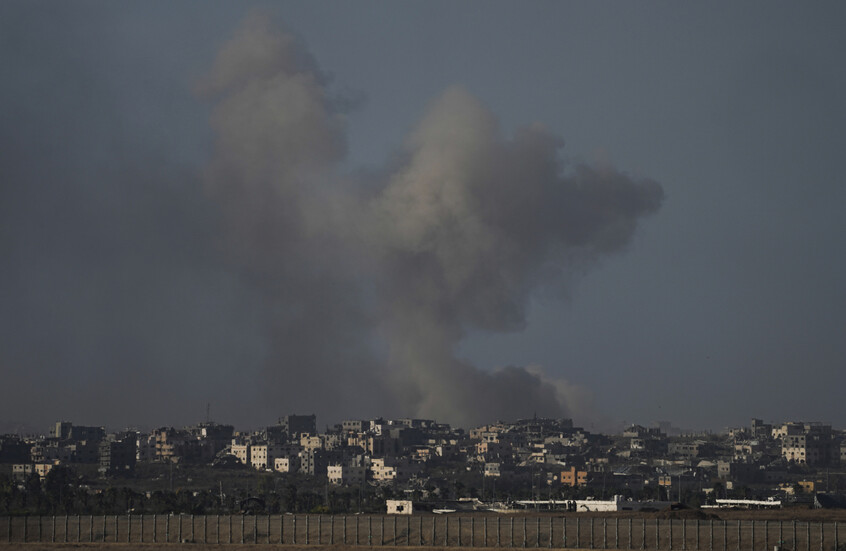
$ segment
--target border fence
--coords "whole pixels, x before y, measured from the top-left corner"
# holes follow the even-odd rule
[[[0,543],[190,543],[225,544],[257,543],[291,545],[404,546],[612,549],[670,551],[770,551],[776,547],[791,551],[837,551],[846,548],[837,522],[758,520],[688,520],[645,518],[607,518],[570,516],[420,515],[239,515],[128,515],[16,516],[0,517]]]

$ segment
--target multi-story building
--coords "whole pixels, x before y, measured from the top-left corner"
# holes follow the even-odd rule
[[[588,485],[588,471],[579,470],[575,467],[572,467],[568,470],[562,471],[560,475],[560,481],[562,485],[572,487]]]
[[[267,443],[254,444],[249,447],[249,451],[250,463],[253,468],[260,470],[274,470],[276,458],[283,457],[287,457],[293,454],[295,455],[300,448],[296,446],[289,445],[272,442]]]
[[[234,440],[230,447],[231,454],[235,456],[242,464],[247,465],[251,464],[251,444],[247,443],[234,443]]]
[[[284,432],[287,436],[289,441],[293,440],[304,434],[317,434],[316,421],[316,417],[314,414],[310,415],[295,415],[291,414],[283,417],[279,419],[279,424]]]
[[[130,433],[117,436],[112,440],[107,439],[102,441],[99,446],[99,473],[104,474],[131,473],[135,469],[137,457],[136,453],[137,437],[136,433]]]
[[[296,455],[288,455],[281,457],[276,457],[274,460],[274,470],[278,472],[287,473],[294,473],[298,471],[300,464],[299,457]]]
[[[327,465],[327,475],[329,483],[337,485],[345,484],[350,485],[360,484],[365,481],[367,469],[362,466],[336,465]]]

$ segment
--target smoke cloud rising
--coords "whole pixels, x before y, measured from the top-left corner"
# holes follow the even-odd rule
[[[338,167],[344,156],[344,115],[335,108],[316,64],[293,37],[276,30],[268,18],[253,13],[222,50],[202,88],[217,101],[212,122],[218,141],[204,181],[210,194],[225,208],[228,251],[266,298],[267,325],[274,348],[267,366],[268,388],[285,402],[308,408],[312,403],[334,404],[340,414],[360,411],[365,402],[394,414],[430,417],[466,424],[538,414],[556,416],[571,414],[568,395],[577,391],[562,381],[550,380],[539,369],[510,366],[488,373],[456,357],[456,348],[469,330],[504,332],[520,330],[526,322],[526,309],[532,289],[599,256],[624,249],[639,218],[659,208],[663,190],[653,181],[637,181],[611,168],[580,164],[565,172],[558,155],[563,141],[538,124],[521,129],[512,137],[502,136],[495,116],[468,91],[454,86],[435,100],[405,143],[398,162],[367,182],[342,175]]]
[[[23,5],[17,19],[29,21],[6,30],[0,56],[11,77],[0,91],[4,122],[0,127],[0,234],[2,309],[0,317],[0,359],[5,379],[0,388],[0,413],[8,431],[20,422],[39,429],[61,417],[83,424],[176,424],[199,421],[211,401],[213,418],[242,425],[269,423],[288,412],[316,412],[322,422],[376,415],[429,417],[460,425],[533,415],[580,417],[586,393],[557,376],[563,366],[505,366],[490,372],[458,357],[459,345],[470,332],[512,333],[525,327],[530,296],[542,286],[558,286],[602,257],[625,249],[642,217],[658,210],[664,193],[656,182],[635,179],[610,167],[561,162],[562,139],[537,124],[505,136],[494,115],[464,87],[449,88],[436,98],[387,166],[365,176],[346,169],[346,102],[338,99],[302,42],[260,13],[251,13],[224,45],[186,103],[173,98],[174,74],[155,80],[150,76],[177,66],[117,42],[118,11],[105,10],[99,25],[89,25],[72,9],[57,19],[77,23],[59,26]],[[213,142],[200,170],[176,151],[188,135],[199,104],[208,108]],[[146,112],[166,113],[166,129],[146,125]]]

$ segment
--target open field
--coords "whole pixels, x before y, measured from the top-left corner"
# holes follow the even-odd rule
[[[642,514],[572,514],[494,515],[486,514],[389,516],[381,515],[280,515],[232,516],[150,515],[39,517],[0,517],[0,544],[36,544],[93,546],[102,549],[110,547],[131,548],[146,544],[190,545],[194,548],[210,545],[240,546],[281,545],[303,547],[481,547],[553,548],[734,551],[771,550],[779,543],[786,549],[806,551],[834,551],[846,542],[845,524],[809,509],[803,520],[780,520],[772,518],[778,511],[720,511],[723,518],[700,511],[687,510]]]

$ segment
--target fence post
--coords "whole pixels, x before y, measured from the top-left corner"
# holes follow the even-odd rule
[[[580,527],[581,521],[580,523],[581,517],[577,516],[576,531],[576,543],[575,548],[579,548],[581,544],[580,535]]]
[[[94,538],[94,526],[93,515],[89,515],[89,542],[93,544]],[[39,536],[39,540],[40,542],[40,538]]]
[[[216,544],[220,544],[220,515],[216,513]]]
[[[810,521],[806,521],[806,550],[810,551]]]
[[[723,525],[724,547],[724,551],[727,551],[727,520],[723,520]]]
[[[527,521],[526,517],[523,517],[523,543],[522,547],[526,548],[527,544]]]
[[[305,517],[306,523],[305,527],[306,529],[306,539],[305,544],[309,546],[310,533],[309,535],[310,529],[310,517],[307,513]]]
[[[594,519],[595,518],[591,517],[590,522],[590,549],[594,549]]]
[[[40,514],[38,517],[38,543],[42,543],[42,517]],[[93,530],[90,530],[90,533],[93,534]],[[93,536],[91,540],[93,543]]]
[[[458,547],[462,547],[462,518],[460,515],[458,518]]]
[[[475,517],[471,517],[471,547],[475,547]]]
[[[792,523],[792,544],[794,551],[797,549],[797,545],[796,524],[796,520],[793,520]]]
[[[154,513],[153,518],[153,542],[157,544],[157,514]]]
[[[671,525],[667,531],[667,539],[670,540],[670,551],[672,551],[673,547],[673,519],[670,519],[670,520],[667,524]]]
[[[322,521],[322,515],[318,514],[318,539],[317,544],[321,546],[321,541]]]
[[[742,520],[737,519],[737,551],[741,551],[742,539]]]
[[[700,547],[700,523],[699,519],[696,519],[696,550],[699,551]]]
[[[245,542],[245,519],[243,513],[241,516],[241,528],[240,532],[241,538],[241,543],[244,544]]]
[[[514,534],[514,518],[510,516],[510,530],[509,543],[509,547],[514,547],[514,540],[513,542]]]
[[[232,541],[232,517],[231,512],[228,516],[228,541],[231,545]]]
[[[603,517],[603,549],[607,549],[607,519]]]
[[[536,522],[536,548],[538,548],[540,543],[540,517],[537,517]]]
[[[128,521],[127,536],[127,543],[131,543],[131,529],[132,525],[131,520],[131,514],[127,514]]]
[[[713,519],[709,519],[709,551],[713,551]]]
[[[67,543],[68,541],[68,517],[67,513],[64,517],[64,542]]]
[[[113,518],[115,536],[114,541],[117,543],[119,540],[119,528],[118,515],[114,515]]]
[[[566,521],[567,521],[566,517],[562,517],[562,547],[566,548],[567,546],[566,525]]]
[[[686,550],[686,519],[682,519],[682,551]]]
[[[642,544],[641,549],[645,551],[646,545],[646,519],[644,518],[642,522]]]
[[[296,538],[297,534],[296,527],[296,521],[297,517],[294,513],[292,520],[293,527],[292,528],[292,532],[293,544],[296,545]]]
[[[838,530],[838,523],[836,520],[834,523],[834,549],[837,550],[839,545]]]
[[[779,519],[779,526],[778,530],[779,530],[778,542],[779,546],[783,546],[783,521]]]
[[[103,540],[105,544],[107,537],[107,519],[106,515],[103,515]],[[54,524],[54,528],[55,530],[55,526]]]
[[[385,520],[384,516],[380,516],[380,546],[384,546],[384,520]]]
[[[281,515],[280,513],[280,545],[284,545],[284,520],[285,516],[283,512]]]
[[[11,543],[11,533],[12,527],[11,516],[7,516],[7,543]],[[55,516],[53,516],[53,533],[54,531],[53,537],[53,541],[55,541]]]
[[[823,551],[824,547],[824,522],[820,522],[820,551]]]
[[[552,516],[550,516],[549,521],[549,548],[553,548],[553,537],[554,527],[553,520]]]
[[[257,544],[258,537],[257,524],[258,515],[256,515],[252,518],[254,518],[254,539],[252,543]]]
[[[206,544],[208,539],[207,530],[207,523],[208,515],[203,514],[203,543]]]
[[[28,534],[27,535],[28,529],[28,514],[23,517],[24,522],[23,525],[23,543],[26,543]]]
[[[144,514],[142,514],[140,520],[140,543],[144,543]]]
[[[178,517],[178,543],[183,543],[183,520],[181,512]]]
[[[754,519],[751,522],[751,542],[750,549],[754,551],[755,547],[755,525],[756,523]]]
[[[656,531],[655,529],[656,537],[656,551],[659,549],[660,545],[660,519],[656,519]]]
[[[432,532],[431,545],[433,546],[435,545],[436,537],[436,518],[434,515],[432,518]],[[421,519],[422,521],[422,516]]]
[[[169,530],[170,518],[170,514],[166,514],[165,538],[165,542],[169,544]]]
[[[769,520],[765,520],[764,522],[765,526],[765,547],[764,545],[765,550],[770,548],[769,547]]]

